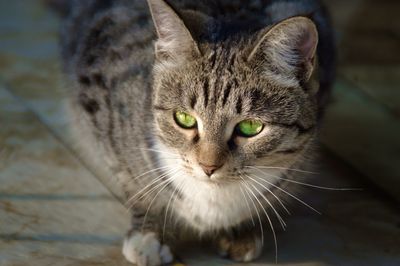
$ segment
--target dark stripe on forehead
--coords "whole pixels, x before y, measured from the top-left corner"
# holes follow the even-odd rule
[[[231,70],[231,68],[234,64],[236,58],[236,54],[234,53],[232,53],[228,64],[228,70]],[[233,72],[231,71],[230,71],[231,73]]]
[[[225,84],[227,84],[223,81],[225,78],[224,76],[220,75],[218,80],[218,77],[212,87],[213,91],[213,104],[217,105],[217,103],[221,100],[223,92],[225,88]]]
[[[242,98],[240,97],[238,97],[236,104],[236,111],[239,115],[242,111]]]
[[[231,91],[232,86],[231,83],[228,83],[225,88],[222,102],[222,105],[223,107],[226,103],[228,99],[229,95]]]
[[[190,99],[190,106],[193,110],[194,109],[197,102],[197,98],[196,95],[192,95]]]
[[[170,108],[165,106],[157,105],[153,105],[153,109],[156,111],[168,111],[172,109]]]
[[[257,89],[252,89],[250,92],[250,97],[251,103],[250,101],[250,106],[253,107],[257,106],[260,102],[261,100],[262,102],[262,103],[267,109],[266,103],[267,105],[266,99],[268,99],[264,94]]]
[[[208,78],[206,78],[203,84],[203,91],[204,103],[204,107],[207,107],[209,99],[209,83]]]

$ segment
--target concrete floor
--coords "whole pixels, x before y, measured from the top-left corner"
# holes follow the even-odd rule
[[[128,227],[129,216],[123,205],[94,173],[73,152],[67,132],[67,123],[62,110],[64,91],[57,46],[58,19],[41,5],[39,0],[0,1],[0,266],[41,265],[128,265],[120,253],[121,240]],[[399,1],[353,0],[328,1],[336,25],[339,50],[339,70],[333,98],[321,135],[322,145],[318,174],[311,177],[312,182],[329,186],[363,188],[363,191],[331,192],[308,188],[302,199],[323,213],[319,215],[294,201],[291,207],[292,215],[287,218],[288,230],[278,234],[279,254],[279,265],[400,265],[400,212],[398,206],[400,199],[400,19],[398,19]],[[217,257],[206,243],[191,243],[178,248],[178,254],[186,265],[240,265]],[[273,265],[275,260],[272,246],[267,245],[262,258],[249,265]]]

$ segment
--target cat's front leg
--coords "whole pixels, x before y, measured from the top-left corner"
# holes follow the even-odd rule
[[[260,232],[257,226],[253,228],[239,229],[235,229],[228,233],[223,233],[218,237],[217,242],[218,250],[221,256],[226,257],[238,262],[248,262],[253,260],[259,257],[262,251],[263,245],[261,239]]]
[[[145,219],[145,211],[137,209],[134,209],[132,217],[132,227],[128,232],[123,244],[123,254],[128,261],[139,266],[158,266],[164,264],[171,263],[173,260],[173,256],[169,247],[161,242],[159,228],[157,220],[149,215]]]

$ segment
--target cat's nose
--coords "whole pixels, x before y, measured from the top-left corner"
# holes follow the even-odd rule
[[[201,163],[199,163],[199,164],[207,176],[211,176],[215,171],[222,167],[222,163],[221,165],[208,165]]]

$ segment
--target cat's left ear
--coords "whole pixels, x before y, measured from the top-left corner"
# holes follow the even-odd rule
[[[147,0],[153,20],[157,33],[158,39],[155,45],[155,52],[157,60],[174,60],[175,62],[179,62],[201,55],[198,47],[190,32],[183,21],[170,5],[163,0]]]
[[[274,79],[278,82],[288,86],[298,85],[302,82],[306,82],[310,79],[315,67],[315,57],[318,41],[318,33],[315,25],[312,20],[305,17],[292,17],[281,22],[272,27],[261,32],[255,46],[251,51],[248,57],[248,61],[252,62],[261,67],[263,71],[269,78]]]

